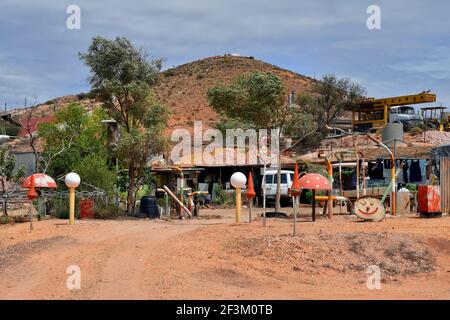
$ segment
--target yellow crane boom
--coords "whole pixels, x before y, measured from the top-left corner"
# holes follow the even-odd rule
[[[352,111],[352,122],[354,130],[362,129],[366,129],[374,127],[380,127],[389,122],[389,109],[395,106],[400,106],[436,102],[436,94],[424,91],[417,94],[400,96],[377,99],[373,98],[369,98],[358,101],[358,107]]]
[[[410,95],[401,96],[385,98],[378,99],[372,98],[365,99],[360,101],[359,104],[361,108],[368,107],[380,107],[389,106],[387,107],[415,104],[435,102],[436,100],[436,95],[428,92],[422,92],[422,93]]]

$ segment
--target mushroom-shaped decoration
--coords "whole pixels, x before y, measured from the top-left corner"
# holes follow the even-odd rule
[[[27,177],[22,183],[22,187],[26,188],[30,188],[31,186],[31,180],[33,176],[34,182],[34,187],[37,188],[57,188],[57,185],[55,181],[49,176],[45,174],[41,173],[36,173],[31,176]]]
[[[30,201],[35,199],[39,196],[38,195],[35,190],[35,188],[56,188],[57,186],[56,182],[49,176],[45,174],[41,173],[37,173],[28,177],[23,181],[22,186],[24,188],[29,188],[29,191],[27,195],[30,200]],[[31,205],[30,207],[30,232],[33,228],[32,223],[32,214]]]
[[[33,200],[37,199],[38,195],[35,190],[35,179],[33,175],[32,174],[30,181],[30,185],[29,190],[27,194],[27,196],[29,200]]]
[[[252,172],[249,172],[248,179],[246,196],[249,201],[249,223],[251,223],[252,219],[252,211],[253,199],[255,198],[256,194],[254,188],[252,176]]]
[[[290,191],[291,196],[295,197],[300,195],[301,193],[301,189],[299,180],[298,167],[297,163],[296,162],[294,169],[294,173],[293,182],[291,186]]]
[[[301,190],[306,189],[311,189],[312,191],[312,220],[315,221],[315,190],[330,190],[332,189],[331,184],[329,180],[323,176],[319,174],[311,173],[312,174],[307,174],[302,177],[301,177],[299,181]]]
[[[254,187],[253,183],[252,174],[253,173],[249,172],[248,183],[246,195],[249,200],[251,200],[256,197],[256,192],[254,191]]]
[[[293,182],[290,189],[290,194],[293,198],[293,210],[294,214],[293,227],[293,235],[295,238],[296,234],[296,222],[297,214],[296,210],[297,202],[296,197],[298,197],[301,193],[300,183],[299,181],[298,166],[296,162],[295,164],[294,171],[294,175]]]

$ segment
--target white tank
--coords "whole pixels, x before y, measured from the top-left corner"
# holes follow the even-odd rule
[[[403,124],[399,123],[388,123],[383,127],[382,132],[382,139],[383,143],[394,139],[401,140],[403,140],[404,135]]]

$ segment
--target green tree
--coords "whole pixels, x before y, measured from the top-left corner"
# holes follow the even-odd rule
[[[139,186],[140,176],[150,157],[160,153],[167,147],[167,140],[162,132],[167,126],[169,114],[168,109],[160,104],[153,95],[151,89],[159,78],[162,60],[151,60],[144,51],[134,48],[128,39],[119,37],[114,40],[110,40],[100,37],[95,37],[86,53],[80,53],[80,57],[91,70],[90,83],[94,92],[97,93],[109,115],[119,124],[121,137],[119,143],[117,154],[128,170],[127,212],[131,213],[135,210],[136,191]]]
[[[59,176],[74,168],[86,156],[92,154],[97,154],[106,157],[107,153],[105,128],[100,121],[106,117],[105,112],[100,108],[95,108],[91,113],[87,113],[83,107],[76,103],[72,103],[58,111],[55,115],[55,121],[51,123],[43,123],[39,125],[39,135],[44,142],[44,150],[39,156],[41,171],[49,174],[53,176]]]
[[[287,91],[280,78],[272,73],[268,73],[254,72],[254,73],[239,75],[232,84],[215,87],[208,90],[207,95],[209,103],[220,115],[223,122],[227,122],[233,125],[252,127],[256,129],[269,129],[272,135],[277,134],[280,141],[282,136],[286,136],[294,137],[299,141],[303,140],[314,132],[316,128],[315,124],[312,120],[311,115],[297,105],[287,103]],[[281,182],[281,149],[278,155],[278,180],[276,198],[276,211],[280,210]]]
[[[55,120],[51,123],[44,123],[39,125],[39,134],[44,144],[44,150],[39,156],[39,167],[50,176],[57,177],[61,176],[71,171],[75,171],[80,175],[82,183],[79,188],[81,190],[92,190],[92,187],[99,188],[107,192],[108,196],[114,193],[113,187],[116,176],[115,171],[111,170],[108,160],[107,137],[106,127],[102,122],[107,116],[105,111],[101,108],[97,107],[92,110],[88,111],[82,106],[76,103],[72,103],[58,110],[55,115]],[[53,199],[52,204],[58,207],[58,200]],[[42,189],[42,194],[45,203],[45,195]]]
[[[108,160],[106,156],[99,154],[93,153],[85,157],[78,163],[73,167],[73,171],[78,173],[82,181],[87,184],[100,188],[107,192],[108,194],[112,194],[114,191],[114,186],[116,179],[116,174],[109,169]],[[83,188],[83,185],[79,187]]]
[[[365,89],[358,84],[348,79],[340,79],[332,74],[323,76],[322,80],[314,83],[310,94],[305,93],[298,95],[296,103],[307,109],[310,114],[313,115],[314,120],[318,125],[319,130],[317,132],[314,141],[317,145],[326,136],[327,132],[326,125],[332,124],[334,120],[344,115],[345,112],[353,109],[356,105],[357,100],[361,98],[365,93]]]
[[[20,179],[24,177],[25,168],[22,165],[16,173],[14,173],[14,170],[16,162],[16,158],[14,154],[11,154],[9,145],[0,145],[0,181],[2,201],[3,213],[6,217],[8,214],[7,209],[7,205],[12,194],[18,191],[20,187],[19,183]]]

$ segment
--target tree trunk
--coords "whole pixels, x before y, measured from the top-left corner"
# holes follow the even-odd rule
[[[7,201],[5,187],[5,183],[3,179],[1,179],[2,193],[2,198],[3,212],[4,216],[8,216],[7,207]]]
[[[139,190],[139,189],[141,186],[141,182],[140,180],[142,171],[142,167],[140,165],[139,167],[135,172],[136,179],[134,180],[137,182],[134,187],[135,191],[134,192],[134,196],[133,213],[135,209],[135,205],[137,198]]]
[[[275,207],[275,211],[279,212],[281,209],[281,156],[279,152],[278,156],[278,160],[277,177],[277,183],[276,196]]]
[[[135,195],[134,191],[135,187],[135,168],[134,163],[132,160],[129,165],[129,182],[127,200],[127,214],[131,214],[134,213],[135,203]]]
[[[4,216],[8,216],[7,207],[7,202],[5,198],[3,198],[3,212]]]

